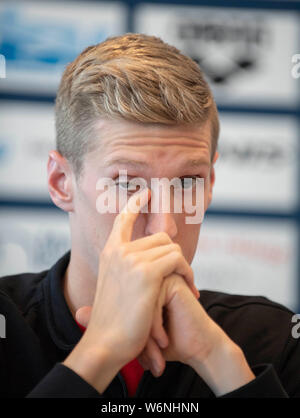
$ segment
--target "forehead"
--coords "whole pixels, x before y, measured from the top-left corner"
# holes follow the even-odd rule
[[[95,124],[95,140],[100,144],[95,146],[94,156],[104,168],[114,164],[116,165],[121,162],[126,166],[131,161],[133,157],[138,166],[140,161],[140,166],[154,164],[158,162],[163,163],[169,161],[179,160],[185,157],[195,161],[196,165],[200,160],[208,165],[210,164],[211,145],[210,120],[202,125],[189,125],[191,126],[176,125],[146,124],[124,121],[101,119]]]

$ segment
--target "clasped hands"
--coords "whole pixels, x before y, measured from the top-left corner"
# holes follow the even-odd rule
[[[218,368],[221,360],[238,361],[237,371],[239,375],[240,350],[220,327],[208,315],[198,300],[200,295],[194,284],[193,271],[183,255],[180,246],[174,243],[166,233],[157,233],[131,242],[133,226],[141,208],[148,202],[150,194],[147,188],[140,193],[132,196],[125,207],[116,217],[111,233],[99,258],[99,271],[94,302],[92,307],[81,307],[76,313],[76,320],[87,328],[90,336],[89,341],[98,342],[121,367],[136,357],[145,369],[150,369],[153,375],[158,376],[163,373],[166,361],[179,361],[192,367],[212,386],[217,387],[215,380],[219,380],[215,373],[213,363]],[[249,366],[246,375],[246,380],[253,376],[249,371]],[[139,210],[131,210],[132,205],[138,206]],[[241,365],[246,371],[245,366],[242,360]]]

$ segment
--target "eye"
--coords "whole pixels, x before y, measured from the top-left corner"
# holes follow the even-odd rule
[[[121,178],[117,178],[114,183],[121,189],[129,193],[135,193],[140,190],[141,185],[139,183],[135,178],[128,180],[130,181],[125,181]],[[194,188],[196,186],[196,182],[197,178],[203,178],[200,176],[188,176],[186,177],[180,178],[181,183],[181,187],[186,190]]]
[[[137,192],[140,188],[140,184],[134,179],[131,179],[128,181],[127,182],[121,179],[122,178],[117,178],[115,181],[116,185],[121,189],[128,192],[129,193],[133,193]]]

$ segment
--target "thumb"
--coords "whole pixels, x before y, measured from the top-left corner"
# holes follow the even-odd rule
[[[93,307],[87,306],[83,306],[76,311],[75,316],[76,321],[81,325],[86,328],[88,325],[90,319],[92,308]]]

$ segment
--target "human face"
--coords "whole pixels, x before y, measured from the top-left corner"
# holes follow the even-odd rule
[[[211,201],[214,178],[214,171],[211,159],[210,123],[200,126],[165,126],[154,124],[148,125],[124,121],[102,119],[97,123],[95,131],[99,144],[94,151],[85,156],[83,164],[83,171],[80,179],[76,184],[74,196],[74,209],[71,214],[72,247],[77,247],[80,251],[92,264],[94,269],[97,268],[99,254],[103,249],[113,226],[114,219],[122,208],[117,206],[117,213],[98,213],[96,206],[97,198],[102,191],[96,190],[97,181],[102,178],[110,178],[116,180],[119,174],[119,170],[127,170],[127,181],[136,177],[143,178],[150,186],[152,178],[165,178],[170,179],[197,176],[204,178],[204,213]],[[158,213],[152,213],[149,209],[148,213],[140,213],[134,226],[132,236],[132,241],[159,232],[166,232],[174,242],[180,244],[183,254],[188,262],[192,262],[197,245],[201,224],[187,224],[185,220],[187,215],[184,210],[180,213],[158,211]],[[186,164],[191,160],[198,160],[202,163],[198,165]],[[134,161],[135,165],[128,162]],[[123,189],[122,193],[128,193]]]

